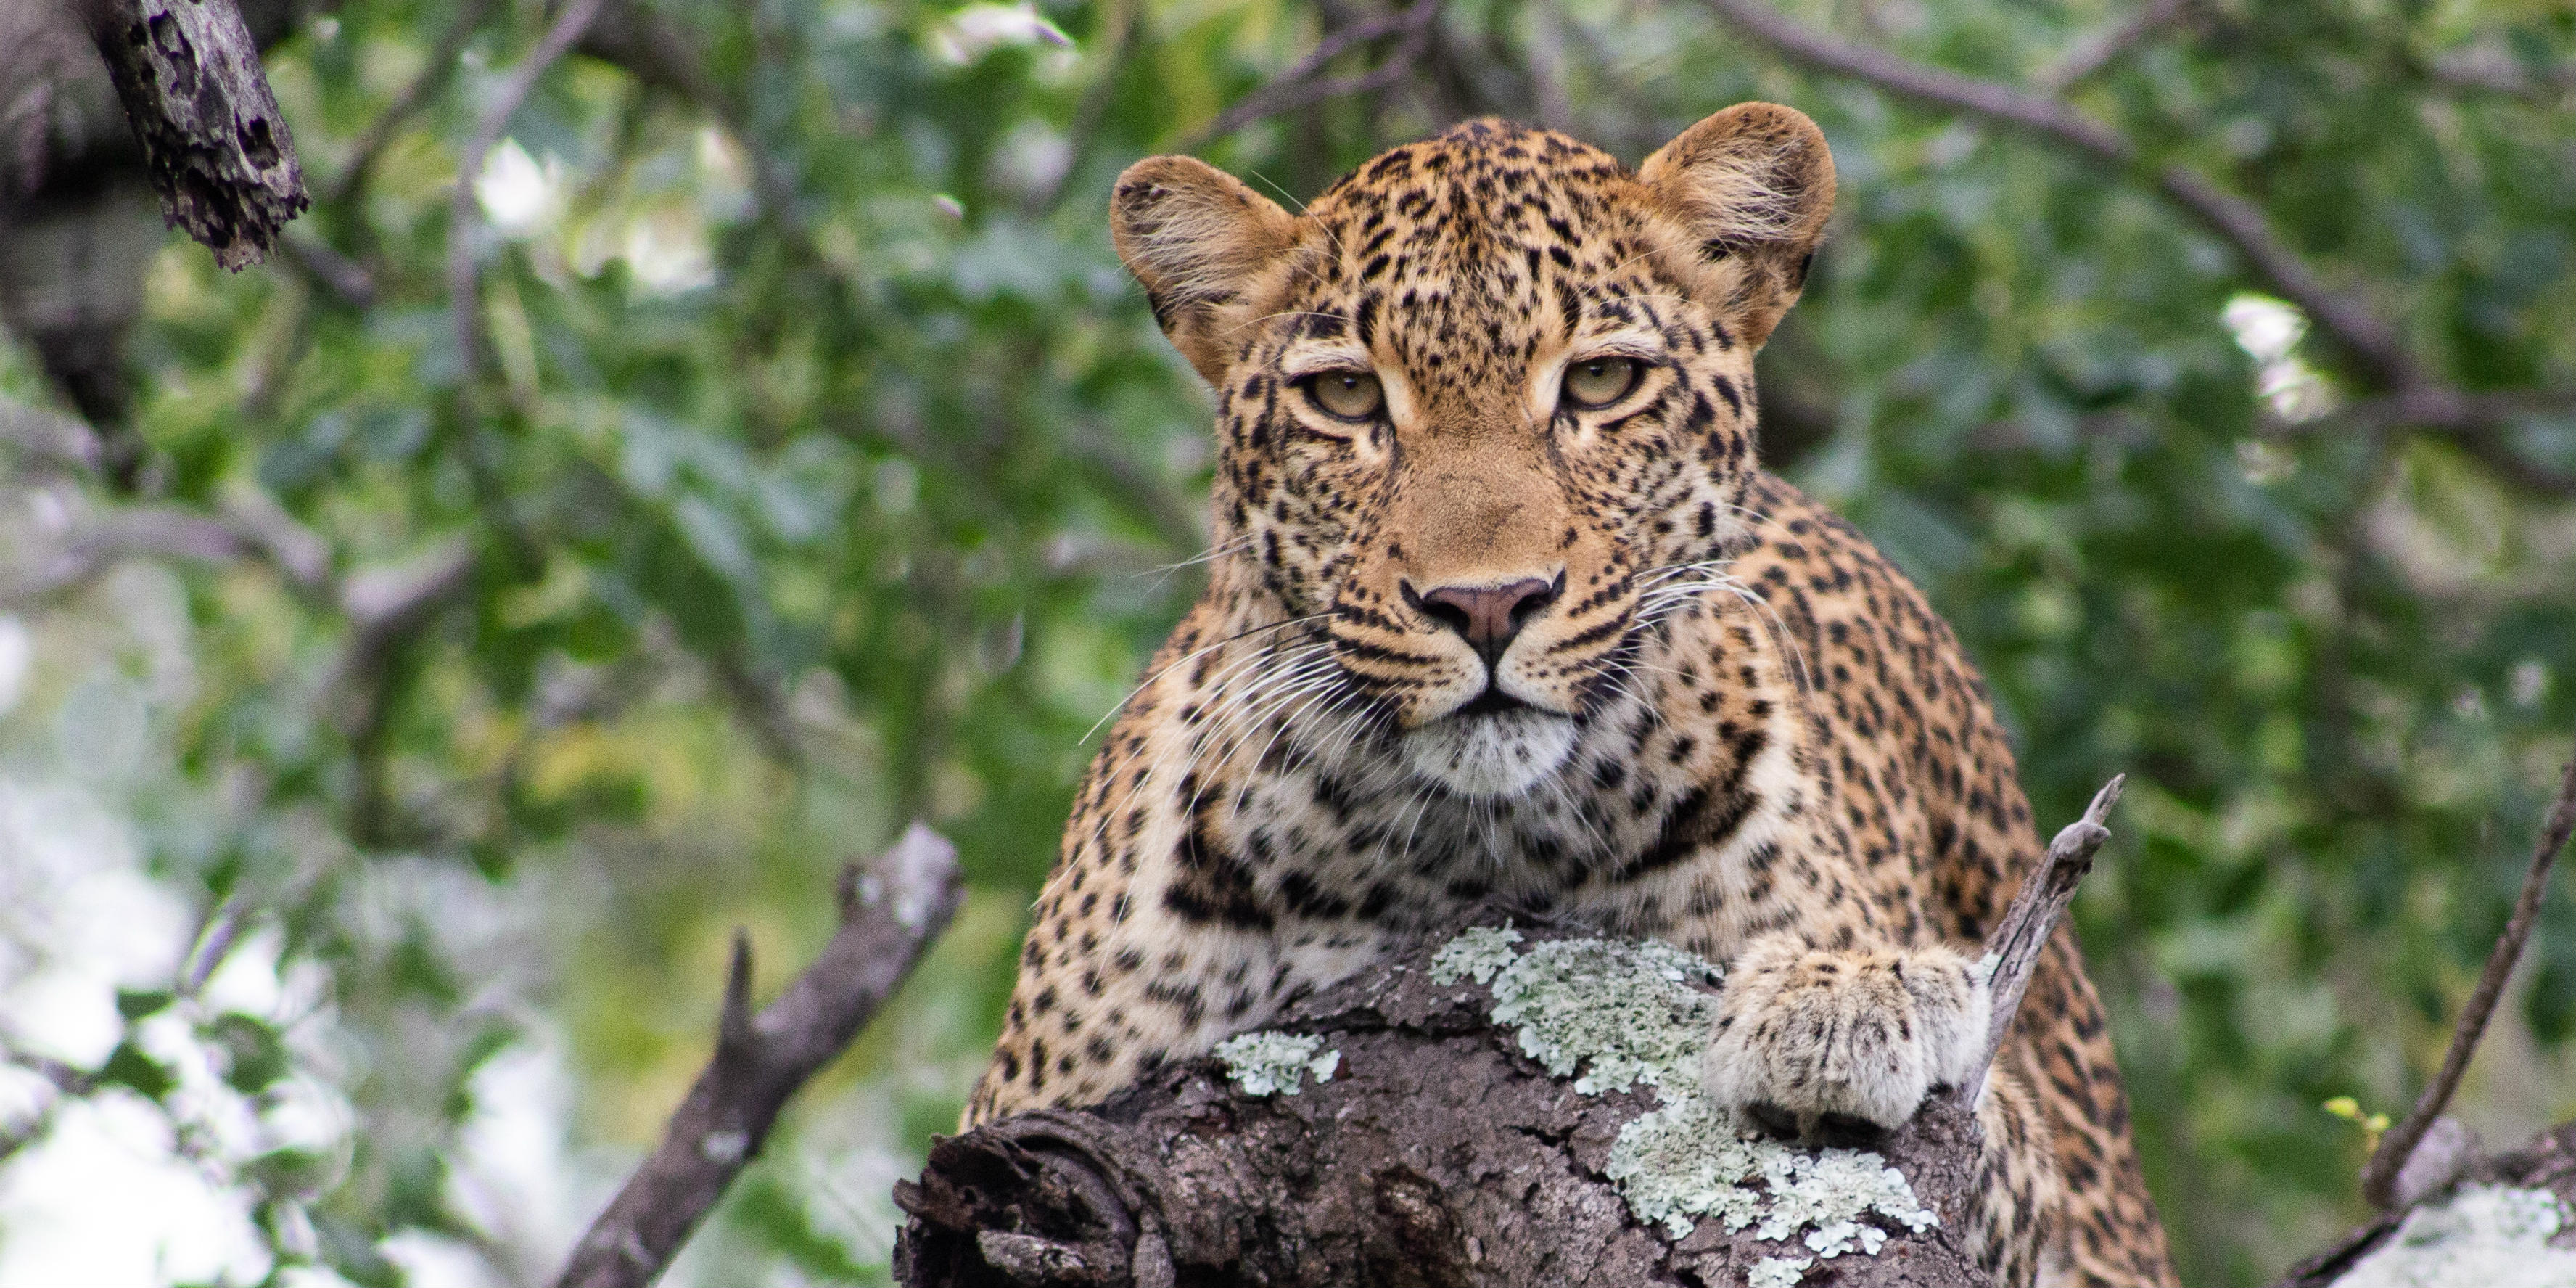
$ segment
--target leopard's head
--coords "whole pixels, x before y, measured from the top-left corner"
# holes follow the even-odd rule
[[[1480,120],[1378,156],[1294,216],[1237,180],[1191,157],[1150,157],[1121,176],[1111,205],[1114,238],[1169,337],[1216,391],[1221,443],[1214,504],[1219,583],[1320,623],[1337,682],[1366,699],[1414,772],[1468,798],[1516,794],[1559,766],[1619,683],[1622,655],[1666,586],[1691,583],[1743,533],[1738,507],[1754,473],[1753,356],[1797,297],[1834,198],[1834,169],[1822,132],[1800,112],[1749,102],[1705,118],[1631,171],[1603,152],[1558,134]]]

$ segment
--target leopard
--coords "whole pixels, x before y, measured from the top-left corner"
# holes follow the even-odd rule
[[[1835,200],[1835,163],[1820,127],[1794,108],[1746,102],[1705,117],[1635,167],[1560,132],[1479,118],[1377,155],[1293,213],[1227,172],[1186,155],[1145,158],[1115,181],[1109,231],[1163,333],[1214,394],[1216,432],[1206,582],[1100,743],[1033,911],[994,1057],[967,1102],[963,1127],[1035,1108],[1092,1105],[1408,948],[1447,916],[1496,902],[1626,937],[1661,939],[1724,966],[1704,1088],[1748,1130],[1815,1145],[1881,1138],[1982,1065],[1993,1007],[1980,945],[2044,850],[1986,684],[1922,592],[1852,525],[1758,463],[1755,358],[1804,289]],[[2000,1284],[2173,1284],[2165,1235],[2143,1182],[2106,1020],[2070,929],[2055,930],[1974,1108],[1983,1129],[1967,1245]]]

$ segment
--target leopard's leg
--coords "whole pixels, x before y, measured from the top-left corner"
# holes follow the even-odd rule
[[[1817,949],[1791,931],[1754,940],[1727,970],[1716,1033],[1703,1061],[1704,1086],[1714,1099],[1765,1132],[1816,1144],[1861,1145],[1906,1123],[1935,1088],[1962,1084],[1983,1058],[1991,1004],[1986,982],[1966,956],[1945,946]],[[1977,1203],[1967,1231],[1969,1251],[2003,1286],[2033,1284],[2055,1232],[2057,1182],[2049,1124],[2014,1062],[1998,1062],[1976,1107],[1983,1130]]]

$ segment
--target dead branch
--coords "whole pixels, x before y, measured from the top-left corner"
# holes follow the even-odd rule
[[[2095,796],[2079,820],[2062,829],[2052,841],[2038,870],[2027,875],[2004,915],[1986,941],[1986,951],[1997,959],[1989,981],[1992,1009],[1989,1033],[1978,1074],[1960,1089],[1964,1104],[1975,1105],[1992,1064],[2005,1043],[2031,977],[2098,851],[2111,834],[2104,823],[2124,788],[2125,775],[2115,775]]]
[[[171,223],[211,249],[223,267],[234,270],[263,261],[286,224],[309,205],[289,129],[265,78],[255,42],[231,0],[83,0],[84,16],[143,151],[145,165]]]
[[[2505,928],[2459,1018],[2442,1065],[2406,1118],[2383,1138],[2362,1172],[2364,1198],[2383,1211],[2397,1205],[2400,1173],[2457,1088],[2535,926],[2553,862],[2576,830],[2576,757],[2572,757],[2563,772],[2562,783],[2539,836],[2532,861]]]
[[[758,1151],[782,1107],[808,1079],[842,1051],[898,986],[954,913],[961,889],[954,848],[926,827],[916,823],[872,869],[845,868],[839,887],[840,928],[814,964],[755,1017],[750,1010],[751,960],[747,939],[738,930],[714,1054],[667,1128],[664,1138],[583,1237],[558,1281],[559,1288],[639,1288],[657,1276],[697,1223]]]

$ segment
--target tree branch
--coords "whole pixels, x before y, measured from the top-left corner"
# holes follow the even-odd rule
[[[1984,1055],[1977,1074],[1960,1089],[1965,1104],[1974,1106],[1993,1062],[2007,1040],[2030,979],[2080,883],[2091,870],[2094,856],[2111,835],[2104,822],[2122,794],[2126,775],[2115,775],[2095,796],[2079,820],[2062,829],[2052,841],[2039,869],[2027,875],[2000,922],[1986,940],[1987,952],[1998,959],[1989,980],[1992,1011]]]
[[[2362,1171],[2364,1199],[2384,1210],[2396,1205],[2400,1172],[2457,1088],[2501,998],[2504,988],[2535,926],[2554,860],[2576,830],[2576,757],[2572,757],[2563,772],[2561,786],[2544,823],[2528,871],[2505,928],[2459,1018],[2442,1066],[2406,1118],[2384,1137]]]
[[[2307,436],[2331,427],[2355,426],[2372,433],[2407,426],[2433,432],[2517,486],[2542,495],[2576,498],[2576,470],[2553,466],[2522,455],[2504,436],[2519,421],[2529,417],[2576,416],[2576,391],[2525,393],[2492,392],[2472,393],[2445,386],[2423,385],[2365,400],[2338,413],[2295,425],[2276,424],[2268,431],[2276,437]]]
[[[82,0],[84,17],[144,153],[145,166],[164,204],[167,220],[210,248],[224,268],[235,270],[263,261],[286,224],[309,205],[289,129],[265,78],[255,42],[231,0]]]
[[[2555,102],[2576,94],[2576,62],[2533,67],[2499,44],[2480,43],[2437,54],[2423,69],[2427,78],[2450,89],[2500,94],[2541,103]]]
[[[233,525],[191,511],[167,507],[136,507],[113,510],[76,523],[60,541],[30,557],[14,578],[0,582],[0,609],[59,596],[91,581],[125,558],[139,557],[173,559],[212,564],[232,563],[256,553],[257,545]]]
[[[1793,61],[1830,73],[1853,77],[1919,103],[1965,113],[2033,133],[2116,169],[2131,170],[2143,164],[2140,150],[2125,134],[2057,99],[1966,76],[1846,42],[1808,28],[1771,8],[1767,0],[1702,0],[1723,18]],[[2276,292],[2304,310],[2322,330],[2364,364],[2374,380],[2394,389],[2425,383],[2415,361],[2392,330],[2356,298],[2327,286],[2272,230],[2260,209],[2184,166],[2173,165],[2152,172],[2157,191],[2234,247],[2252,270]]]
[[[381,156],[402,127],[446,88],[492,0],[466,0],[420,74],[371,122],[354,147],[350,162],[325,192],[325,202],[331,205],[347,204],[360,193]]]
[[[841,927],[813,965],[756,1017],[750,1010],[751,961],[747,938],[737,930],[715,1051],[657,1146],[579,1243],[557,1283],[560,1288],[640,1288],[657,1276],[697,1223],[755,1155],[787,1100],[844,1048],[884,1003],[953,915],[961,894],[954,847],[917,822],[871,870],[845,868],[838,888]]]
[[[1165,1288],[1185,1283],[1649,1284],[1762,1282],[1811,1252],[1834,1256],[1825,1278],[1848,1288],[1901,1284],[1968,1288],[1988,1281],[1964,1255],[1983,1147],[1973,1084],[1933,1095],[1909,1123],[1871,1147],[1939,1222],[1891,1224],[1865,1211],[1869,1255],[1838,1256],[1829,1233],[1802,1239],[1801,1218],[1754,1216],[1801,1169],[1849,1163],[1880,1177],[1879,1165],[1748,1136],[1697,1093],[1697,1059],[1717,1010],[1707,981],[1673,959],[1550,924],[1495,928],[1499,907],[1443,928],[1206,1058],[1159,1071],[1096,1108],[1020,1114],[936,1144],[920,1182],[897,1187],[897,1202],[913,1216],[896,1249],[896,1278],[911,1288],[1023,1285]],[[2029,979],[2100,844],[2122,781],[2115,778],[2051,847],[1987,942],[1997,955],[1988,1061],[2010,1028]]]
[[[2354,410],[2379,424],[2405,424],[2440,434],[2518,486],[2549,495],[2576,495],[2576,473],[2526,459],[2498,435],[2513,419],[2540,410],[2576,407],[2576,390],[2525,395],[2472,393],[2452,387],[2428,373],[2393,328],[2356,294],[2329,286],[2303,258],[2275,234],[2263,210],[2186,165],[2172,164],[2146,170],[2158,195],[2228,243],[2258,279],[2304,312],[2349,358],[2365,386],[2387,391]],[[2117,170],[2132,172],[2150,166],[2140,148],[2123,133],[2057,99],[1907,60],[1811,29],[1771,8],[1768,0],[1702,0],[1721,17],[1795,63],[1866,82],[1896,96],[2015,128]]]
[[[1269,117],[1339,97],[1384,89],[1403,77],[1428,46],[1431,30],[1441,11],[1443,0],[1417,0],[1404,10],[1350,26],[1325,36],[1316,49],[1277,77],[1244,96],[1212,122],[1174,144],[1176,151],[1193,151]],[[1314,79],[1332,60],[1358,45],[1399,34],[1405,37],[1385,62],[1363,74],[1330,80]]]
[[[2077,40],[2055,64],[2033,77],[2043,89],[2058,95],[2097,75],[2183,15],[2189,0],[2148,0],[2131,14]]]
[[[79,472],[93,472],[100,468],[104,454],[99,435],[81,420],[7,399],[0,399],[0,443],[30,459]]]
[[[461,156],[451,203],[446,266],[454,330],[460,357],[469,373],[479,369],[484,359],[482,329],[472,232],[475,222],[475,184],[490,153],[543,74],[583,36],[605,6],[605,0],[573,0],[559,14],[527,56],[509,74],[484,111],[468,147]]]

